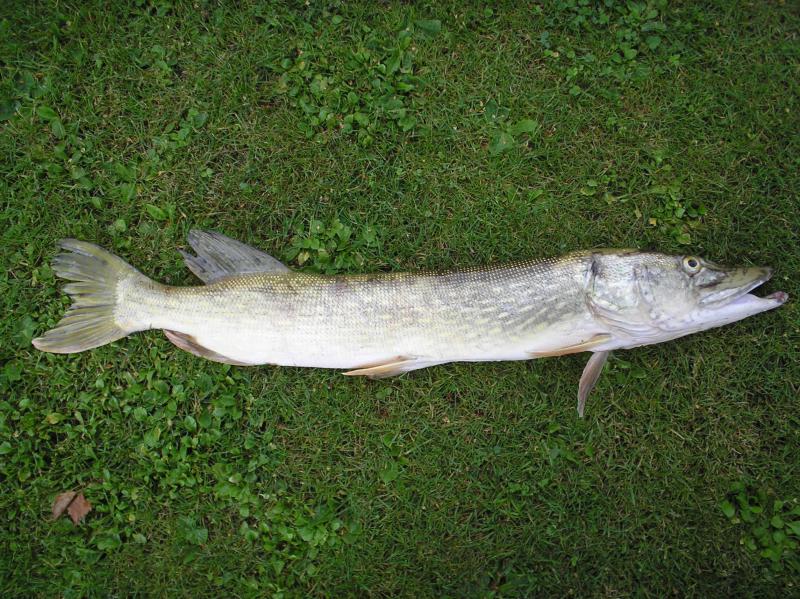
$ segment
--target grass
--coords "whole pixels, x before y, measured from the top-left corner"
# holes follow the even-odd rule
[[[297,267],[339,272],[462,266],[599,246],[694,252],[723,263],[770,264],[778,270],[771,286],[797,296],[800,165],[800,18],[791,3],[649,4],[563,0],[539,5],[360,3],[259,4],[139,0],[130,4],[6,2],[0,8],[0,234],[2,241],[0,352],[0,509],[0,587],[4,596],[194,595],[653,596],[758,596],[797,595],[800,419],[797,414],[800,326],[796,304],[716,331],[616,355],[597,387],[582,421],[575,416],[576,386],[586,355],[530,362],[440,366],[379,383],[346,378],[335,372],[265,367],[245,369],[210,363],[181,352],[153,331],[74,357],[33,351],[29,339],[54,325],[68,303],[48,266],[58,238],[69,236],[99,242],[164,283],[192,283],[177,254],[191,227],[213,228],[263,248]],[[54,496],[81,489],[94,507],[82,525],[47,519]]]

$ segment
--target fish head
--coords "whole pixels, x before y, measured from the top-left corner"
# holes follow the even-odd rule
[[[760,297],[750,292],[768,280],[772,274],[770,267],[725,267],[693,255],[671,255],[638,252],[610,253],[593,254],[587,300],[594,315],[613,329],[630,337],[632,342],[624,347],[656,343],[734,322],[777,307],[788,301],[788,294],[779,291],[765,297]]]

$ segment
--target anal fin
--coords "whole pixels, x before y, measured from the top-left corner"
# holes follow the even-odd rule
[[[178,332],[164,329],[164,332],[169,341],[178,347],[192,354],[212,361],[239,366],[248,366],[253,364],[241,362],[215,352],[199,344],[193,336]]]
[[[371,364],[349,371],[342,373],[346,376],[366,376],[373,379],[385,378],[398,375],[422,367],[427,364],[420,364],[416,358],[410,358],[401,356],[397,356],[386,361],[378,363]]]
[[[608,341],[613,337],[609,334],[602,333],[595,335],[588,340],[580,343],[566,346],[546,351],[533,351],[528,353],[534,358],[559,356],[588,351]]]

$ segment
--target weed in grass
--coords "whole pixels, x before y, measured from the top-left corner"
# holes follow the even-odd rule
[[[508,121],[509,113],[508,108],[502,108],[493,100],[489,100],[484,107],[484,116],[492,131],[488,150],[491,155],[497,155],[512,149],[516,144],[519,137],[525,134],[532,138],[541,128],[537,120],[526,118],[520,119],[512,124]]]
[[[770,568],[774,571],[779,572],[786,568],[795,573],[800,573],[800,554],[797,549],[800,545],[800,505],[795,501],[785,501],[772,497],[764,488],[754,488],[742,482],[738,482],[731,486],[727,499],[720,503],[720,507],[725,516],[735,525],[739,525],[746,530],[740,541],[749,550],[769,561]]]
[[[293,106],[301,110],[300,128],[307,137],[323,140],[322,132],[339,130],[345,134],[353,133],[362,147],[369,147],[377,134],[396,131],[409,132],[418,122],[413,109],[413,96],[422,81],[415,75],[414,54],[414,33],[419,32],[424,37],[434,36],[442,27],[439,20],[419,20],[414,23],[407,23],[392,41],[388,42],[364,25],[361,29],[364,37],[359,37],[358,47],[351,49],[347,46],[341,49],[327,36],[310,44],[299,44],[292,56],[284,58],[280,64],[281,74],[276,89],[279,94],[285,95]],[[342,17],[336,14],[331,21],[336,27],[342,24]]]
[[[294,261],[298,267],[304,267],[308,270],[327,274],[334,274],[342,272],[358,272],[364,269],[366,261],[362,253],[379,247],[380,241],[375,228],[368,225],[363,227],[354,234],[353,228],[342,223],[337,217],[327,224],[315,219],[309,223],[307,233],[304,225],[299,225],[284,255],[285,260],[289,262]]]

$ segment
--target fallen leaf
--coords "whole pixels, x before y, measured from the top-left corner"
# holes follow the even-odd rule
[[[92,507],[88,500],[85,499],[83,493],[79,493],[69,505],[67,510],[74,524],[77,524],[91,511]]]
[[[66,510],[74,524],[78,524],[92,509],[90,502],[86,500],[82,492],[77,494],[73,490],[59,494],[55,499],[52,508],[52,518],[55,520],[62,516]]]
[[[59,494],[55,499],[52,506],[52,519],[55,520],[61,517],[64,512],[73,500],[76,494],[74,491],[70,491]]]

